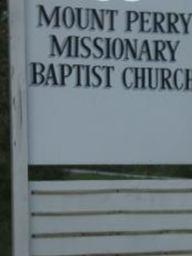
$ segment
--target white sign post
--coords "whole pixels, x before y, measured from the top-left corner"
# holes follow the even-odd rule
[[[192,164],[192,111],[192,68],[191,64],[192,26],[192,4],[190,0],[167,1],[147,0],[129,2],[121,0],[114,0],[103,2],[95,0],[40,0],[9,0],[11,65],[10,69],[11,83],[12,148],[13,206],[13,239],[15,256],[27,256],[34,252],[33,256],[40,255],[53,255],[51,248],[59,248],[60,240],[55,242],[55,246],[50,247],[50,254],[46,254],[40,242],[32,242],[34,248],[30,249],[29,208],[30,201],[28,197],[29,186],[28,177],[28,165],[91,164]],[[107,184],[103,187],[99,185],[98,189],[78,192],[84,194],[105,193],[117,193],[119,185],[122,192],[138,193],[136,184],[131,188],[123,183],[122,187],[118,184],[115,191]],[[163,214],[189,213],[190,197],[184,206],[178,209],[176,201],[170,210],[165,204]],[[160,188],[155,190],[155,182],[150,188],[150,183],[142,184],[138,192],[155,193],[171,193],[166,184],[162,192]],[[54,193],[50,184],[45,186],[31,184],[38,193]],[[182,195],[190,193],[191,186],[188,182],[187,189],[183,184],[177,191],[177,184],[171,185],[174,194],[181,191]],[[192,249],[188,239],[183,242],[181,252],[186,245],[187,253]],[[122,208],[113,211],[117,214],[122,212],[129,213],[133,211]],[[173,251],[171,246],[162,243],[165,252]],[[146,242],[143,247],[149,254],[153,248],[147,249],[150,242]],[[125,254],[122,243],[119,239],[119,251]],[[38,201],[35,197],[33,207],[38,210]],[[123,231],[117,234],[122,235],[137,234]],[[152,211],[162,212],[150,204]],[[151,212],[140,208],[134,212]],[[56,255],[69,255],[63,253],[58,249]],[[106,210],[107,214],[112,214],[113,210]],[[104,212],[94,210],[96,215]],[[73,193],[64,191],[62,195]],[[103,234],[115,234],[111,231]],[[179,243],[175,251],[179,252]],[[81,255],[87,255],[83,249]],[[77,191],[82,191],[83,185]],[[124,197],[119,201],[124,202]],[[145,230],[145,235],[150,232]],[[123,207],[123,203],[117,207]]]
[[[10,39],[10,70],[11,92],[10,100],[11,112],[11,135],[12,157],[12,217],[13,221],[12,225],[13,235],[13,255],[17,256],[21,255],[30,256],[30,251],[29,246],[30,240],[29,221],[30,217],[29,210],[28,185],[28,148],[27,125],[27,87],[25,49],[26,49],[25,22],[26,19],[25,14],[25,1],[21,0],[9,0],[9,17]]]

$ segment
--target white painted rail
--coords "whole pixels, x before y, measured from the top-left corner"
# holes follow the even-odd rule
[[[187,180],[165,181],[153,181],[126,181],[62,182],[30,182],[30,189],[31,231],[31,244],[32,256],[64,256],[105,255],[160,255],[164,254],[177,255],[192,255],[192,182]]]

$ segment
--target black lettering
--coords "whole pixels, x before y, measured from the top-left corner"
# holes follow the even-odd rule
[[[104,10],[99,10],[99,13],[96,9],[92,9],[91,20],[91,28],[89,29],[94,30],[98,29],[103,30],[104,28],[104,21],[105,15]]]
[[[155,60],[158,61],[167,61],[166,57],[165,56],[167,55],[164,55],[164,51],[166,50],[166,45],[165,41],[161,40],[154,41],[155,43],[154,48],[154,52]]]
[[[186,85],[185,90],[189,90],[188,91],[190,90],[191,92],[192,88],[192,70],[190,69],[186,69],[186,76],[185,74],[186,78],[186,82],[185,80]]]
[[[140,52],[138,55],[138,60],[141,60],[139,61],[143,60],[144,55],[146,57],[144,58],[148,61],[151,61],[152,59],[151,53],[148,40],[144,40],[142,43],[141,47]]]
[[[72,36],[70,36],[64,39],[61,45],[58,41],[58,38],[54,35],[50,35],[50,57],[60,56],[64,55],[64,52],[66,52],[66,56],[68,57],[72,57],[73,56],[72,53]]]
[[[99,44],[103,42],[103,38],[99,37],[95,38],[93,41],[93,45],[96,50],[97,50],[98,54],[97,53],[93,53],[93,57],[97,59],[101,58],[104,54],[104,52],[103,47]]]
[[[169,49],[170,55],[170,61],[176,61],[176,52],[179,46],[180,42],[180,41],[173,42],[171,41],[167,41],[167,45]]]
[[[72,73],[72,67],[70,65],[66,64],[60,64],[60,68],[61,72],[60,71],[61,75],[61,85],[65,86],[66,84],[66,78],[68,78]]]
[[[153,31],[155,33],[165,33],[165,31],[163,27],[163,26],[165,19],[165,15],[163,13],[157,12],[155,14],[154,12],[153,18],[153,22],[154,26]]]
[[[73,10],[73,8],[69,7],[67,7],[63,9],[63,15],[62,13],[63,23],[65,26],[65,27],[69,29],[73,27],[75,23],[75,14]]]
[[[48,65],[46,74],[46,78],[45,85],[51,85],[53,86],[56,85],[54,86],[58,85],[57,77],[56,75],[55,68],[53,63],[52,63]]]
[[[135,11],[126,11],[126,31],[132,32],[132,28],[133,30],[132,26],[137,20],[138,22],[139,17],[139,14]]]
[[[45,79],[44,70],[45,72],[45,65],[41,63],[30,63],[31,69],[32,74],[31,85],[40,85],[44,83]]]
[[[82,49],[83,49],[85,53],[83,55],[83,53],[79,56],[86,59],[90,57],[91,55],[91,50],[89,46],[88,47],[88,43],[90,43],[91,39],[90,37],[84,37],[81,39],[81,43]]]
[[[186,16],[183,12],[182,14],[180,14],[181,21],[183,25],[184,29],[183,35],[184,34],[189,34],[189,26],[191,21],[192,15],[191,13],[187,15],[187,18]]]
[[[170,69],[161,69],[161,82],[162,84],[160,89],[162,90],[166,90],[167,89],[172,90],[173,88],[172,89],[172,84],[170,80],[172,73]]]
[[[122,75],[122,80],[123,84],[126,89],[131,89],[133,85],[133,83],[132,81],[129,85],[128,82],[129,78],[128,80],[129,76],[128,75],[128,71],[133,74],[133,68],[130,68],[128,67],[124,69]]]
[[[177,28],[177,26],[176,26],[179,20],[179,16],[175,13],[169,13],[167,14],[168,24],[168,33],[180,33],[180,32]]]
[[[115,70],[114,66],[104,66],[103,68],[105,69],[106,73],[106,81],[105,88],[111,88],[112,87],[111,80],[111,72]]]
[[[99,75],[99,70],[101,70],[101,66],[97,66],[99,65],[95,66],[92,68],[93,77],[96,78],[96,82],[92,82],[92,86],[95,88],[96,88],[100,87],[102,83],[102,79],[100,73]]]
[[[82,15],[83,17],[82,12],[82,8],[76,8],[77,12],[77,17],[78,27],[83,30],[86,29],[88,29],[89,25],[89,21],[90,23],[89,18],[90,18],[88,10],[86,10],[86,15],[83,15],[86,17],[83,19]]]
[[[38,26],[41,27],[44,25],[48,26],[47,27],[51,25],[52,22],[52,27],[60,27],[59,16],[59,12],[61,7],[59,6],[55,6],[53,10],[52,9],[52,13],[48,15],[43,5],[39,5],[37,6],[39,11],[38,14]]]
[[[147,68],[148,74],[148,85],[150,90],[154,90],[158,88],[158,69],[155,69],[156,76],[155,77],[155,83],[154,85],[153,76],[153,68]]]
[[[108,10],[106,11],[109,15],[109,29],[107,30],[112,31],[116,30],[115,29],[115,14],[117,17],[118,13],[118,10]]]
[[[116,38],[113,40],[112,49],[113,57],[117,60],[121,59],[124,52],[124,45],[121,39],[122,38]]]
[[[147,29],[147,25],[149,25],[149,17],[151,16],[151,12],[140,12],[140,32],[148,33],[152,30],[151,29],[149,26]]]
[[[180,82],[179,76],[179,74],[182,75],[183,78],[183,70],[181,69],[176,69],[173,75],[173,81],[175,86],[177,90],[182,90],[184,86],[184,83]],[[180,86],[179,84],[180,83]]]

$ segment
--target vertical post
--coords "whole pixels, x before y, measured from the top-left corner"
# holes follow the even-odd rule
[[[29,209],[28,186],[28,162],[27,129],[27,96],[26,63],[26,58],[25,54],[26,50],[25,27],[26,22],[25,19],[25,0],[9,0],[9,18],[10,40],[10,71],[11,93],[10,101],[11,117],[11,137],[12,159],[12,223],[13,255],[16,256],[30,256],[29,242],[30,240],[29,231]]]

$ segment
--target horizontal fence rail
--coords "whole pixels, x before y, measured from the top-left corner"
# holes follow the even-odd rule
[[[30,182],[31,238],[32,256],[85,256],[132,255],[144,256],[145,255],[192,255],[192,182],[187,180],[163,181],[148,181],[116,181],[74,182]]]

